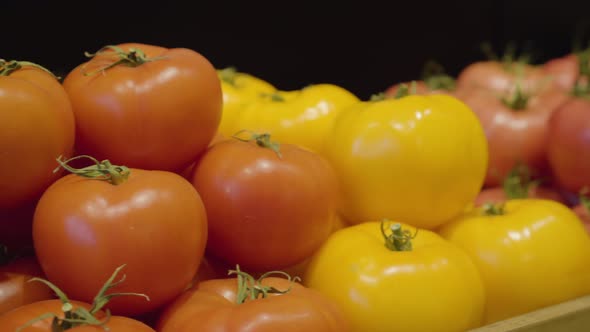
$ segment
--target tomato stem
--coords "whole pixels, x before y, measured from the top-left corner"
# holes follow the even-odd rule
[[[280,290],[273,287],[263,286],[262,281],[272,275],[276,274],[284,276],[292,283],[295,282],[300,281],[300,277],[291,277],[288,273],[281,271],[274,271],[266,272],[257,279],[245,272],[241,271],[239,265],[236,265],[236,269],[228,271],[228,275],[236,275],[238,284],[236,300],[236,304],[241,304],[248,300],[255,300],[261,297],[266,298],[270,294],[285,294],[289,292],[292,286],[285,290]]]
[[[482,210],[485,216],[495,216],[504,215],[505,213],[505,207],[504,203],[495,204],[493,203],[487,203],[482,206]]]
[[[528,198],[530,190],[540,184],[540,180],[532,180],[531,172],[527,165],[521,163],[517,163],[511,170],[505,178],[502,183],[503,189],[508,199],[519,199]]]
[[[373,94],[370,96],[369,101],[382,101],[386,99],[387,99],[387,97],[384,92],[378,92],[380,93]]]
[[[588,194],[590,191],[590,190],[588,187],[584,187],[580,192],[579,197],[580,202],[589,213],[590,211],[590,198],[588,195]]]
[[[226,68],[225,68],[218,71],[220,79],[225,82],[233,86],[236,86],[236,77],[238,73],[237,69],[235,67],[231,66]]]
[[[456,80],[451,76],[446,74],[443,66],[437,62],[433,60],[426,62],[422,71],[422,79],[430,91],[439,90],[454,91],[456,86]]]
[[[80,307],[74,309],[69,299],[65,293],[49,281],[41,278],[35,277],[28,280],[28,282],[36,281],[41,282],[53,290],[56,295],[62,303],[62,310],[64,314],[64,318],[59,318],[55,313],[46,313],[30,320],[16,330],[18,332],[25,328],[30,326],[39,321],[52,318],[52,332],[62,332],[78,326],[88,325],[99,326],[106,330],[106,324],[111,316],[110,310],[106,309],[106,319],[100,320],[94,316],[114,297],[121,296],[138,296],[146,298],[146,300],[150,300],[147,295],[135,293],[117,293],[105,294],[108,290],[118,285],[125,280],[125,275],[117,282],[114,281],[117,275],[125,266],[125,264],[115,269],[112,275],[105,283],[99,292],[95,297],[92,306],[90,310]]]
[[[7,61],[3,59],[0,59],[0,76],[8,76],[12,74],[12,73],[21,69],[24,67],[32,67],[43,71],[49,74],[55,78],[55,79],[59,80],[60,78],[55,75],[49,70],[39,65],[32,62],[24,61],[19,61],[15,60]]]
[[[271,101],[276,102],[285,102],[285,98],[276,91],[275,92],[269,93],[260,93],[260,96],[263,98],[270,98]]]
[[[125,166],[112,165],[109,160],[98,161],[97,159],[87,155],[80,155],[63,161],[61,156],[56,159],[60,166],[55,169],[54,173],[58,171],[61,167],[72,173],[90,179],[107,181],[114,185],[118,185],[124,183],[128,178],[130,174],[130,170]],[[92,160],[95,164],[81,169],[74,168],[68,165],[70,161],[85,158]]]
[[[148,62],[151,62],[167,58],[162,56],[158,57],[148,58],[146,54],[142,50],[138,48],[130,48],[128,53],[123,50],[123,49],[118,46],[114,45],[109,45],[102,48],[95,53],[84,52],[85,56],[89,58],[94,58],[95,56],[114,52],[114,54],[118,56],[118,60],[97,70],[90,72],[84,72],[84,75],[87,76],[93,75],[97,73],[103,73],[107,70],[117,66],[122,65],[130,67],[136,67]]]
[[[400,99],[409,95],[413,95],[416,94],[417,89],[417,85],[416,81],[411,81],[410,85],[404,83],[400,84],[398,89],[393,97],[393,99]]]
[[[523,91],[520,81],[517,81],[514,92],[510,92],[508,96],[501,99],[504,105],[505,105],[511,109],[517,111],[525,110],[527,106],[530,99],[530,95],[529,95]]]
[[[418,231],[417,227],[415,233],[411,234],[409,230],[403,230],[400,223],[395,223],[390,226],[391,234],[387,235],[385,228],[386,220],[381,221],[381,231],[383,236],[385,240],[385,245],[389,250],[396,251],[412,251],[413,248],[412,241],[417,235]]]
[[[268,133],[258,134],[248,130],[241,130],[232,136],[232,137],[241,141],[245,142],[249,142],[254,140],[257,145],[263,148],[267,148],[275,152],[280,159],[282,159],[282,155],[280,149],[280,143],[271,141],[271,135]],[[238,137],[243,133],[249,133],[250,137],[246,139]]]
[[[590,49],[587,49],[576,53],[577,58],[578,62],[579,73],[573,88],[572,93],[574,96],[579,97],[590,98]]]

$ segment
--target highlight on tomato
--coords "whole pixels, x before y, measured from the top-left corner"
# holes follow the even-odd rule
[[[148,295],[151,301],[144,301],[135,297],[115,298],[107,306],[115,313],[123,315],[140,315],[153,310],[173,299],[191,282],[204,254],[207,238],[207,218],[201,198],[193,186],[178,174],[165,171],[153,171],[131,168],[111,164],[109,160],[99,161],[89,156],[81,155],[73,158],[93,161],[93,165],[78,169],[68,166],[72,159],[65,160],[58,159],[59,166],[71,173],[54,182],[41,197],[35,212],[33,224],[33,237],[36,255],[47,278],[77,300],[90,302],[106,277],[119,265],[127,264],[126,282],[113,288],[119,292],[139,292]]]
[[[237,332],[247,331],[268,332],[282,331],[346,332],[352,331],[348,318],[338,305],[320,292],[303,286],[297,277],[293,278],[288,274],[281,271],[266,272],[256,279],[251,275],[241,270],[239,265],[228,273],[236,277],[215,279],[204,281],[187,290],[164,309],[156,324],[156,330],[160,332],[169,332],[218,331],[225,328]]]
[[[337,180],[331,165],[320,155],[296,145],[279,143],[267,133],[241,131],[229,139],[211,146],[196,164],[191,181],[203,200],[207,215],[208,227],[207,253],[234,267],[236,263],[253,272],[282,269],[299,263],[309,257],[331,233],[336,219],[337,191]]]
[[[502,204],[488,204],[472,210],[454,221],[441,227],[439,234],[466,252],[479,270],[485,287],[486,296],[484,324],[488,324],[590,294],[590,238],[581,222],[571,209],[561,203],[552,200],[528,198],[509,200]]]
[[[69,96],[76,118],[76,153],[92,155],[101,160],[108,159],[115,163],[143,169],[179,171],[186,167],[204,151],[215,135],[222,115],[222,89],[216,70],[207,58],[196,51],[185,48],[171,48],[135,43],[125,43],[117,45],[107,45],[94,54],[85,53],[89,59],[69,72],[64,80],[63,85]]]
[[[303,281],[306,286],[317,290],[332,299],[342,307],[346,316],[351,319],[354,331],[388,332],[394,330],[409,332],[436,331],[447,332],[460,332],[481,326],[483,317],[485,300],[483,283],[476,267],[467,254],[432,231],[415,228],[406,224],[385,220],[365,222],[336,231],[312,257]]]
[[[48,280],[38,277],[33,278],[28,281],[33,282],[53,292],[57,298],[33,302],[19,307],[0,315],[0,330],[5,331],[28,332],[96,332],[105,331],[122,332],[126,331],[141,332],[156,332],[152,328],[137,320],[124,316],[113,316],[106,306],[113,298],[126,297],[136,297],[146,301],[151,300],[146,295],[137,293],[124,293],[108,292],[124,281],[124,277],[117,281],[115,279],[120,271],[126,266],[124,264],[116,268],[94,297],[92,302],[87,302],[72,300],[63,291]]]

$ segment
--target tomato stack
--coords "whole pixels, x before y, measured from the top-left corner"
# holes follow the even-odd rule
[[[429,74],[419,81],[396,84],[364,101],[340,86],[323,82],[287,92],[253,75],[232,68],[216,69],[210,61],[194,50],[133,43],[107,46],[90,55],[61,80],[40,65],[23,61],[0,61],[0,76],[0,243],[5,245],[0,268],[0,330],[5,331],[166,331],[464,331],[590,293],[590,239],[582,221],[590,205],[586,192],[590,182],[590,86],[589,51],[583,51],[536,66],[511,57],[471,63],[454,79],[431,64]]]

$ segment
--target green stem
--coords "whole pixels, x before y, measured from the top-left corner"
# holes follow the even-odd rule
[[[385,240],[385,245],[389,250],[396,251],[412,251],[413,248],[412,241],[417,235],[418,231],[418,228],[414,234],[411,234],[409,230],[402,229],[401,224],[397,223],[392,224],[390,227],[391,234],[387,234],[385,227],[387,220],[383,220],[381,223],[381,232]]]
[[[238,284],[237,288],[236,303],[241,304],[249,300],[255,300],[261,298],[267,298],[269,294],[286,294],[291,290],[291,286],[285,290],[280,290],[276,288],[268,286],[264,286],[262,282],[264,279],[276,274],[286,277],[290,283],[296,282],[300,280],[299,277],[292,278],[290,275],[282,271],[276,271],[266,272],[257,279],[256,279],[249,274],[240,270],[239,265],[236,265],[236,269],[228,271],[228,275],[236,275]]]
[[[55,79],[59,80],[60,78],[55,75],[49,70],[39,65],[32,62],[24,61],[19,61],[15,60],[7,61],[3,59],[0,59],[0,76],[8,76],[24,67],[32,67],[43,71],[49,74],[55,78]]]
[[[267,148],[275,152],[279,159],[282,159],[282,155],[280,149],[280,143],[271,141],[271,135],[268,133],[259,134],[248,130],[240,130],[235,134],[231,137],[244,142],[249,142],[254,141],[258,146],[263,148]],[[249,133],[251,137],[247,138],[242,138],[238,136],[243,133]]]
[[[529,167],[522,163],[517,163],[511,170],[507,175],[503,181],[502,186],[506,196],[509,199],[521,199],[528,198],[530,190],[534,187],[539,186],[539,181],[532,180],[532,178]]]
[[[236,77],[238,73],[237,69],[236,68],[232,66],[233,67],[228,67],[223,69],[218,72],[221,80],[233,86],[236,86]]]
[[[430,91],[439,90],[454,91],[456,86],[456,80],[451,76],[446,74],[443,66],[435,61],[428,61],[424,66],[422,73],[422,79]]]
[[[138,296],[143,297],[147,300],[150,300],[147,295],[135,293],[115,293],[107,294],[105,293],[125,280],[125,274],[120,281],[115,282],[114,280],[120,271],[126,265],[122,265],[117,268],[95,297],[93,304],[90,310],[80,307],[74,308],[66,294],[56,286],[47,280],[35,277],[30,279],[29,282],[34,281],[42,282],[51,289],[52,289],[62,303],[62,310],[64,314],[64,318],[59,318],[55,313],[47,313],[34,318],[27,322],[15,331],[18,332],[42,320],[53,318],[52,323],[52,332],[62,332],[78,326],[88,325],[97,326],[107,330],[106,324],[111,316],[110,311],[106,309],[106,319],[100,320],[95,316],[113,297],[122,296]]]
[[[588,195],[588,194],[590,190],[588,187],[584,187],[580,192],[579,198],[580,202],[589,213],[590,213],[590,198]]]
[[[505,97],[501,99],[504,105],[505,105],[511,109],[517,111],[525,110],[527,106],[530,99],[529,95],[522,90],[521,84],[518,79],[515,85],[515,91],[511,93],[508,97]]]
[[[97,159],[87,155],[81,155],[63,161],[61,156],[56,159],[59,165],[53,172],[58,172],[61,167],[73,174],[87,178],[97,180],[101,180],[109,182],[114,185],[118,185],[124,183],[128,178],[130,174],[130,170],[125,166],[112,165],[109,160],[98,161]],[[68,165],[70,161],[86,158],[94,162],[96,164],[84,168],[78,169],[72,167]]]
[[[285,102],[285,98],[277,92],[275,91],[276,92],[268,93],[260,93],[260,96],[263,98],[269,98],[271,101],[276,102]]]
[[[577,53],[576,54],[578,62],[579,73],[573,88],[572,93],[574,96],[579,97],[590,98],[590,49],[585,50]]]
[[[165,57],[160,57],[148,58],[146,54],[140,49],[136,48],[130,48],[129,52],[125,52],[122,48],[114,45],[109,45],[104,47],[95,53],[91,53],[87,52],[84,53],[86,57],[91,58],[95,57],[95,56],[107,53],[109,51],[114,52],[114,54],[118,56],[118,60],[97,70],[90,72],[84,72],[84,75],[87,76],[93,75],[100,72],[101,74],[107,70],[117,66],[122,65],[130,67],[136,67],[148,62],[151,62],[167,58]]]
[[[504,215],[505,213],[505,208],[504,203],[496,204],[491,203],[487,203],[482,206],[482,208],[484,215],[489,216],[495,216]]]
[[[393,99],[399,99],[407,96],[416,94],[417,88],[417,86],[416,81],[412,81],[409,86],[407,86],[409,85],[404,83],[400,84],[398,89],[393,97]]]

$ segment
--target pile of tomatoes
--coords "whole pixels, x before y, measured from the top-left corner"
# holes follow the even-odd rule
[[[358,331],[464,331],[590,294],[589,180],[590,176],[590,51],[579,51],[537,66],[509,56],[471,63],[454,79],[433,65],[427,75],[411,82],[396,83],[365,101],[340,86],[323,82],[287,92],[256,76],[231,68],[219,69],[195,50],[130,43],[103,47],[60,79],[37,63],[0,60],[0,245],[0,331],[9,331],[294,331],[335,332]]]

